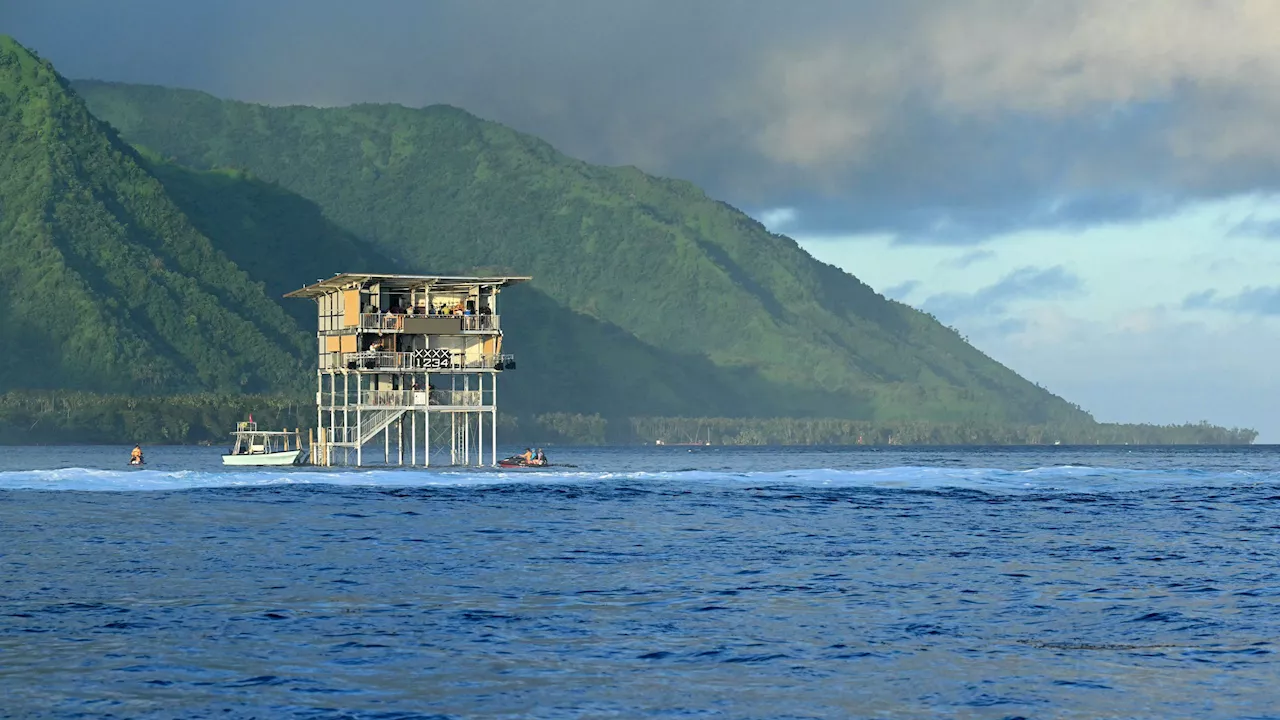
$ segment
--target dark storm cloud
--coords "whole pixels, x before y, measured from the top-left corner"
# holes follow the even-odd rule
[[[453,104],[535,134],[577,157],[690,179],[720,198],[749,209],[796,208],[793,235],[895,232],[900,242],[974,244],[997,233],[1029,227],[1073,227],[1159,215],[1188,202],[1280,187],[1280,154],[1271,138],[1279,107],[1269,90],[1280,78],[1280,55],[1268,29],[1280,23],[1280,4],[1088,1],[1054,3],[813,0],[793,4],[759,0],[547,0],[435,0],[225,0],[216,4],[149,0],[46,0],[0,4],[0,28],[52,59],[67,75],[186,86],[251,101],[332,105],[366,101]]]

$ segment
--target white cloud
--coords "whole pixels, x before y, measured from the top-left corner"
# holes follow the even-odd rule
[[[932,241],[968,242],[1020,228],[1043,228],[1150,217],[1191,202],[1280,189],[1280,144],[1272,140],[1280,118],[1280,3],[1273,0],[808,0],[804,3],[744,3],[731,0],[534,3],[443,0],[429,3],[284,0],[216,4],[142,1],[120,5],[92,0],[44,0],[38,3],[0,2],[0,24],[73,75],[188,86],[248,100],[332,105],[358,102],[449,103],[536,135],[580,158],[689,179],[736,206],[797,208],[790,230],[881,233]],[[121,33],[99,32],[109,20]]]
[[[757,219],[769,230],[776,233],[783,232],[796,221],[798,216],[797,212],[794,208],[786,207],[768,209],[758,213]]]
[[[929,296],[920,305],[921,309],[933,314],[946,323],[962,318],[977,318],[1002,320],[1011,307],[1026,301],[1040,301],[1072,296],[1082,290],[1081,279],[1059,265],[1047,268],[1021,267],[1013,270],[995,282],[967,293],[947,292]]]
[[[1280,350],[1280,324],[1269,322],[1207,323],[1190,320],[1165,306],[1148,306],[1089,320],[1054,308],[1040,308],[1028,314],[1021,332],[1005,335],[975,331],[970,338],[994,358],[1023,372],[1026,377],[1083,406],[1102,421],[1178,423],[1205,420],[1227,426],[1253,427],[1261,432],[1260,442],[1280,442],[1280,416],[1272,399],[1280,392],[1280,379],[1272,370],[1272,359]]]
[[[879,36],[850,36],[849,26],[833,25],[821,41],[809,36],[770,50],[753,81],[758,125],[755,140],[759,152],[778,161],[820,171],[836,166],[854,168],[876,152],[879,141],[925,107],[952,123],[996,122],[1018,113],[1057,119],[1084,117],[1093,124],[1124,115],[1126,106],[1193,99],[1158,128],[1155,140],[1176,158],[1225,160],[1260,154],[1280,158],[1280,144],[1274,143],[1274,128],[1280,109],[1275,90],[1280,84],[1280,44],[1274,40],[1280,24],[1280,4],[1269,0],[1077,0],[1073,2],[1014,2],[974,0],[967,2],[908,4],[891,28],[876,27]]]
[[[1272,399],[1280,395],[1280,377],[1273,368],[1280,344],[1280,242],[1231,232],[1244,218],[1274,218],[1278,204],[1274,197],[1201,205],[1163,220],[1067,232],[1031,231],[991,239],[997,253],[958,272],[953,248],[897,245],[887,237],[846,242],[801,240],[802,245],[821,259],[853,271],[875,288],[889,288],[925,310],[934,309],[985,353],[1107,421],[1177,423],[1205,419],[1218,424],[1250,426],[1262,431],[1261,441],[1280,442],[1280,416]],[[1069,277],[1078,277],[1080,292],[1073,292]],[[1061,274],[1045,273],[1059,265]]]
[[[958,269],[965,269],[975,264],[993,259],[995,256],[995,252],[991,250],[980,249],[966,252],[956,257],[943,261],[947,267]]]

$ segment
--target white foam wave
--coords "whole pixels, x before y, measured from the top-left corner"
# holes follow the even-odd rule
[[[1037,492],[1098,493],[1132,491],[1172,486],[1223,487],[1279,483],[1280,476],[1274,473],[1216,472],[1193,469],[1148,470],[1079,466],[1059,466],[1014,470],[986,468],[903,467],[863,469],[804,469],[762,472],[724,472],[693,470],[661,472],[541,471],[509,471],[482,469],[375,469],[369,470],[265,469],[222,471],[109,470],[73,467],[51,470],[20,470],[0,472],[0,489],[104,491],[159,491],[203,488],[314,485],[382,487],[457,487],[514,484],[643,484],[684,483],[693,485],[740,487],[795,486],[815,488],[873,488],[915,490],[967,489],[998,493]]]

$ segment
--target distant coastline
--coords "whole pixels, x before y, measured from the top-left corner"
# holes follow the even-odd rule
[[[653,445],[770,446],[1041,446],[1064,445],[1156,446],[1167,445],[1241,446],[1253,444],[1259,432],[1248,428],[1227,428],[1203,422],[1177,425],[1082,423],[1064,425],[961,421],[946,423],[915,421],[877,421],[831,418],[768,418],[606,417],[600,414],[549,413],[525,416],[499,415],[498,438],[503,443],[599,446]],[[105,444],[135,443],[187,445],[223,443],[236,422],[252,412],[263,427],[308,431],[314,424],[314,406],[305,398],[288,395],[241,395],[212,393],[169,396],[108,395],[66,391],[16,391],[0,395],[0,445]]]

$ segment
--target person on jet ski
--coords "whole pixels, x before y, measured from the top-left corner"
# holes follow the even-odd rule
[[[135,445],[131,453],[130,465],[139,465],[143,464],[143,454],[140,445],[135,444]]]
[[[533,464],[534,456],[532,449],[526,448],[524,452],[518,456],[525,464]]]
[[[547,461],[542,449],[540,447],[536,452],[533,459],[532,463],[539,466],[546,465]]]

